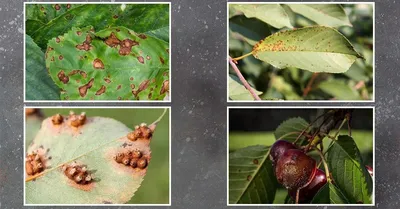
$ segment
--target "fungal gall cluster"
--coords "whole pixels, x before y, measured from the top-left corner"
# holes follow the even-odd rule
[[[117,153],[114,157],[114,159],[117,163],[122,164],[126,166],[129,166],[133,168],[137,168],[144,169],[146,168],[148,163],[147,158],[144,157],[140,151],[141,150],[136,149],[135,150],[121,153]]]
[[[143,123],[139,125],[141,126],[135,126],[135,130],[132,132],[128,133],[127,138],[132,141],[141,140],[150,140],[152,136],[153,132],[153,130],[148,127],[147,124]]]
[[[34,152],[34,153],[28,155],[25,160],[26,161],[25,165],[26,173],[29,175],[35,175],[43,171],[44,171],[45,167],[44,163],[38,154]]]
[[[69,122],[69,126],[70,125],[77,128],[85,124],[87,117],[86,119],[86,114],[87,113],[83,112],[79,115],[77,115],[72,111],[71,110],[69,116],[66,120]],[[61,125],[64,121],[64,117],[60,114],[56,114],[51,117],[52,124],[55,125]]]
[[[67,177],[71,180],[78,184],[79,184],[83,185],[91,183],[93,181],[93,177],[92,174],[89,173],[86,166],[80,165],[79,165],[75,162],[74,162],[69,165],[63,165],[62,170]]]

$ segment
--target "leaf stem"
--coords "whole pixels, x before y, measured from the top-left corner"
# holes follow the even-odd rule
[[[261,100],[261,99],[253,90],[249,84],[243,76],[238,68],[235,63],[237,61],[229,57],[229,62],[232,67],[235,71],[240,80],[243,84],[245,87],[250,93],[254,99],[255,100]]]
[[[330,184],[332,181],[330,174],[329,169],[329,168],[326,162],[325,158],[323,154],[319,149],[315,147],[315,149],[320,156],[325,169],[327,180]]]
[[[236,61],[237,61],[249,56],[253,54],[251,51],[250,53],[248,53],[239,57],[235,58],[231,58]]]
[[[308,94],[312,89],[312,85],[318,75],[318,73],[313,73],[313,74],[306,87],[303,92],[303,97],[306,97]]]

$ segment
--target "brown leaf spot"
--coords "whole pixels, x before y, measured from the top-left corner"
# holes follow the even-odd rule
[[[151,99],[152,97],[152,93],[150,93],[149,92],[148,99]]]
[[[65,73],[62,69],[57,75],[57,76],[62,83],[67,84],[69,81],[69,77],[65,75]]]
[[[104,69],[104,65],[102,61],[98,58],[96,58],[93,62],[93,67],[96,69]]]
[[[142,91],[146,89],[147,88],[150,81],[151,80],[146,80],[142,82],[139,87],[138,91]]]
[[[150,56],[146,56],[146,59],[149,60],[152,58]]]
[[[114,15],[113,18],[116,19],[118,18],[118,15]]]
[[[70,9],[71,8],[71,4],[67,4],[67,9]]]
[[[99,95],[103,94],[106,90],[106,86],[102,85],[100,89],[95,93],[95,95]]]
[[[83,50],[88,51],[93,47],[90,44],[92,40],[90,35],[88,33],[85,40],[82,44],[80,44],[76,45],[76,48],[80,50]],[[79,36],[80,34],[78,34],[79,31],[77,33]]]
[[[254,159],[253,162],[254,164],[258,164],[258,162],[259,164],[258,159]]]
[[[107,78],[104,78],[104,81],[107,83],[111,83],[111,80]]]
[[[121,89],[121,85],[118,85],[117,88],[117,90]]]
[[[58,43],[60,42],[60,38],[57,37],[56,40],[57,44]]]
[[[60,10],[61,8],[62,7],[58,4],[55,4],[54,8],[57,10]]]
[[[63,60],[63,56],[61,55],[59,55],[59,60]]]
[[[113,31],[111,34],[105,41],[106,44],[111,47],[115,47],[120,44],[120,41],[115,35]]]
[[[169,91],[169,80],[165,80],[162,85],[162,87],[160,93],[161,95]]]
[[[84,78],[88,77],[87,76],[86,72],[82,71],[80,71],[81,76]]]
[[[164,64],[165,61],[164,60],[162,57],[159,57],[161,63]]]
[[[135,88],[135,84],[131,84],[130,86],[133,90]]]
[[[78,88],[81,97],[85,97],[87,93],[87,90],[91,88],[93,84],[94,80],[94,78],[92,78],[88,83],[80,87],[79,86],[79,90]]]
[[[148,37],[144,34],[139,34],[138,36],[140,37],[138,38],[145,39]]]
[[[118,99],[119,100],[123,99],[119,96]]]
[[[144,64],[144,58],[141,56],[137,57],[137,58],[140,63]]]
[[[78,36],[79,36],[83,33],[80,31],[78,31],[76,32]]]
[[[120,42],[120,47],[119,54],[125,56],[129,54],[130,54],[131,50],[133,46],[139,45],[139,43],[135,41],[128,39],[124,39],[124,40]]]
[[[132,77],[130,77],[130,81],[133,81],[135,79]]]
[[[247,178],[248,181],[250,181],[252,177],[250,176],[252,175],[248,175]]]

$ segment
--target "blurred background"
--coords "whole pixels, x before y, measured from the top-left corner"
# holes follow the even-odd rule
[[[151,162],[146,175],[141,186],[132,198],[128,203],[131,204],[169,204],[169,190],[170,184],[169,167],[170,169],[169,160],[169,109],[166,114],[158,124],[150,145],[152,152]],[[165,109],[161,108],[89,108],[85,109],[75,108],[46,108],[41,110],[45,117],[49,117],[57,113],[65,115],[69,114],[69,111],[72,110],[76,113],[85,112],[90,117],[94,116],[109,117],[124,123],[129,128],[133,129],[135,125],[142,123],[150,124],[159,118]]]
[[[234,109],[229,109],[229,152],[232,152],[238,149],[253,145],[262,145],[271,146],[275,141],[274,131],[281,123],[291,118],[300,117],[304,119],[309,123],[317,117],[327,111],[329,109],[318,109],[312,108],[308,109],[296,109],[292,108],[288,109],[270,108],[256,108],[252,109],[236,108]],[[363,109],[359,108],[357,109],[353,109],[351,125],[352,136],[358,147],[364,162],[367,165],[373,166],[373,108]],[[284,203],[285,198],[287,194],[287,190],[281,186],[276,193],[274,204]],[[341,135],[348,135],[347,123],[342,128],[340,132]],[[331,140],[326,137],[323,142],[326,149],[331,141]],[[318,159],[315,153],[310,153],[310,155],[316,159]],[[331,133],[335,133],[335,129]]]
[[[358,52],[366,59],[357,59],[356,61],[347,72],[338,74],[320,73],[316,77],[311,87],[311,91],[304,95],[304,91],[313,74],[312,72],[291,67],[284,69],[278,69],[251,56],[239,61],[238,66],[246,80],[257,90],[264,93],[260,97],[261,99],[272,100],[280,99],[287,100],[373,100],[373,12],[373,8],[371,4],[342,4],[343,7],[353,27],[347,26],[342,26],[337,28],[352,44],[357,52]],[[252,51],[253,46],[244,41],[242,36],[230,29],[229,34],[229,54],[232,58],[241,56]],[[295,28],[299,28],[316,25],[316,23],[299,14],[293,12],[288,6],[281,4],[290,18],[292,24]],[[257,27],[256,31],[264,31],[266,37],[270,34],[278,32],[279,30],[252,17],[254,27]],[[230,22],[239,17],[243,14],[236,14],[230,17]],[[229,72],[230,76],[235,75],[234,70],[230,67]],[[281,30],[286,30],[289,28],[284,28]]]

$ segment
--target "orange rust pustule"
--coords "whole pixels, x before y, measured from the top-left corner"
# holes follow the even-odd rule
[[[132,141],[141,140],[150,140],[152,136],[153,132],[146,124],[141,124],[140,126],[136,126],[134,131],[129,133],[128,132],[127,138]]]
[[[81,97],[85,97],[87,93],[88,89],[90,89],[92,87],[94,80],[94,78],[91,78],[89,82],[86,84],[80,87],[79,87],[78,91],[79,89],[79,93]]]
[[[115,47],[119,45],[120,43],[120,41],[115,35],[113,31],[108,38],[104,41],[107,45],[111,47]]]
[[[104,63],[99,58],[95,58],[97,59],[94,59],[93,63],[93,67],[96,69],[104,69]]]
[[[78,127],[84,125],[86,121],[86,115],[83,111],[80,115],[75,115],[72,111],[70,114],[69,121],[70,125],[74,127]]]
[[[58,125],[62,124],[64,119],[61,114],[55,114],[57,115],[53,115],[51,120],[53,124],[54,125]]]
[[[76,48],[80,50],[83,50],[88,51],[92,48],[91,43],[92,39],[90,35],[88,33],[85,40],[82,44],[80,44],[76,45]],[[79,31],[76,32],[78,33],[76,34],[81,35],[81,32]]]
[[[169,92],[169,80],[165,80],[162,85],[162,87],[160,93],[161,94],[165,94],[163,93]]]
[[[57,75],[58,79],[63,83],[66,84],[69,82],[69,78],[66,74],[65,76],[65,73],[62,69]]]
[[[97,96],[102,94],[105,93],[106,89],[106,86],[102,85],[100,89],[94,94],[97,95]]]
[[[29,176],[35,175],[44,171],[45,169],[45,164],[41,157],[36,153],[28,154],[25,160],[25,168],[27,175],[31,175]]]
[[[75,162],[68,165],[63,165],[62,170],[66,177],[71,180],[77,184],[82,185],[84,185],[92,183],[93,179],[93,175],[88,171],[86,166],[82,165],[79,165]]]

